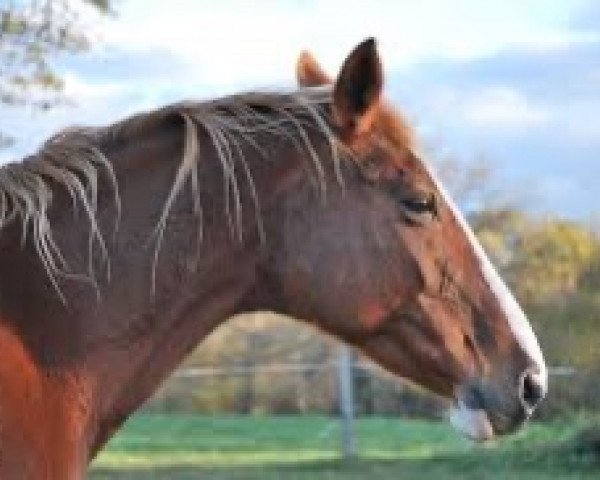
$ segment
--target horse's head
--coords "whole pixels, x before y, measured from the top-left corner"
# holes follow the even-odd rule
[[[331,82],[307,52],[300,57],[297,74],[302,87],[332,84],[331,127],[346,150],[353,153],[342,160],[344,188],[329,189],[326,202],[292,199],[284,207],[281,255],[275,259],[284,297],[294,315],[310,318],[327,331],[351,343],[387,369],[455,401],[453,421],[462,432],[473,439],[482,440],[513,431],[527,419],[547,391],[547,372],[541,350],[525,315],[489,261],[468,224],[411,144],[410,133],[398,115],[380,100],[384,76],[373,39],[360,44],[347,58],[336,80]]]

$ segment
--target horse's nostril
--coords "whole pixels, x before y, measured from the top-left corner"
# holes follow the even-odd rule
[[[540,382],[534,372],[528,371],[521,376],[521,386],[520,395],[524,406],[530,414],[544,397],[545,393],[543,385]]]

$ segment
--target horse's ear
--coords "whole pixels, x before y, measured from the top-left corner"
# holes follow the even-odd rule
[[[296,67],[296,75],[299,86],[305,87],[320,86],[332,83],[332,81],[315,59],[309,51],[303,51],[300,55]]]
[[[345,60],[335,84],[333,94],[333,108],[334,120],[341,129],[343,134],[350,137],[368,131],[373,125],[378,108],[383,85],[383,78],[382,67],[376,47],[376,43],[373,38],[369,38],[358,45]]]

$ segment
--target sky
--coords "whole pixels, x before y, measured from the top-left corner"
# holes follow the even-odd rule
[[[94,49],[84,55],[60,57],[55,61],[64,78],[69,104],[45,113],[0,107],[0,129],[18,137],[14,148],[0,150],[0,162],[12,161],[34,152],[45,138],[70,125],[107,125],[127,115],[184,99],[201,99],[254,89],[294,89],[294,65],[300,50],[310,49],[329,73],[335,75],[348,52],[367,36],[376,36],[386,75],[386,97],[406,115],[433,156],[454,158],[471,165],[479,163],[492,170],[498,199],[488,198],[486,202],[515,202],[517,207],[533,212],[586,220],[597,218],[600,211],[600,73],[600,2],[593,0],[392,0],[388,1],[316,0],[207,1],[201,0],[115,0],[116,14],[103,19],[90,13],[83,16],[86,28],[97,41]]]

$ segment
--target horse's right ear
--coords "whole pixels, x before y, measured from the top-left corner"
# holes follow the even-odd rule
[[[383,78],[382,67],[374,38],[369,38],[358,45],[345,60],[334,86],[333,95],[333,109],[334,121],[341,130],[342,134],[349,139],[368,131],[374,123],[380,104],[380,99],[383,87]]]
[[[324,71],[310,52],[304,50],[299,56],[296,67],[296,74],[298,85],[302,87],[309,87],[326,85],[332,83],[331,79]]]

